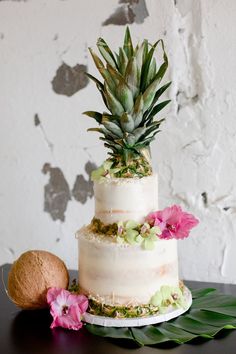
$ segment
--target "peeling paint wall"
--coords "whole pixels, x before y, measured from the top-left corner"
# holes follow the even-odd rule
[[[236,110],[235,106],[236,88],[234,77],[236,70],[236,49],[235,34],[236,2],[229,0],[222,1],[208,0],[104,0],[96,1],[26,0],[0,0],[0,105],[1,109],[0,132],[0,162],[1,166],[0,189],[0,263],[11,262],[22,252],[30,248],[46,249],[60,255],[70,267],[77,267],[77,256],[75,231],[84,224],[89,223],[94,213],[93,191],[90,176],[91,170],[105,159],[105,151],[96,134],[86,132],[87,128],[94,126],[92,120],[82,115],[83,110],[104,110],[100,96],[93,84],[88,82],[85,72],[98,76],[88,52],[88,46],[95,47],[97,37],[104,36],[111,45],[117,48],[123,36],[125,25],[129,24],[135,41],[146,37],[152,42],[161,37],[165,40],[170,62],[169,79],[173,81],[169,94],[173,104],[165,111],[166,122],[152,148],[153,163],[159,174],[160,208],[177,202],[198,216],[201,222],[190,238],[179,243],[180,272],[183,278],[236,283],[235,271],[236,265]]]

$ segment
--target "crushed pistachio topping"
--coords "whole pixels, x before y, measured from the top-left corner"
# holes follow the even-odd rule
[[[150,304],[134,306],[114,306],[101,303],[93,298],[89,298],[89,305],[88,312],[94,315],[111,317],[116,318],[125,318],[140,317],[144,317],[153,315],[158,314],[159,310],[157,306]]]
[[[91,231],[95,233],[100,234],[107,236],[109,236],[116,235],[118,231],[118,227],[117,223],[109,224],[104,224],[100,219],[94,218],[93,218],[91,222],[90,227]]]
[[[137,158],[129,161],[128,165],[123,165],[120,160],[109,159],[105,160],[103,164],[97,169],[92,172],[91,177],[92,181],[97,181],[102,182],[109,178],[132,178],[136,177],[141,178],[145,176],[148,176],[152,174],[152,169],[150,165],[144,157],[140,156]]]
[[[171,308],[186,308],[186,301],[184,295],[184,286],[183,282],[179,282],[179,287],[163,286],[154,295],[150,300],[150,303],[141,305],[117,306],[105,304],[99,301],[90,295],[89,299],[89,303],[88,312],[94,315],[111,317],[116,318],[121,318],[144,317],[151,316],[165,313]]]
[[[92,232],[105,236],[113,236],[116,242],[120,244],[127,243],[131,245],[141,245],[144,249],[148,250],[152,250],[155,246],[155,242],[159,240],[158,236],[162,233],[158,226],[152,226],[146,222],[141,224],[133,220],[129,220],[125,222],[121,222],[110,224],[105,224],[100,220],[94,217],[90,225],[90,228]]]

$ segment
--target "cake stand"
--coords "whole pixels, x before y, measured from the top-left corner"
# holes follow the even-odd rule
[[[110,317],[93,315],[86,312],[83,317],[83,321],[90,324],[98,325],[106,327],[136,327],[149,325],[156,324],[168,321],[179,316],[187,311],[191,307],[192,301],[192,296],[190,291],[185,285],[184,290],[184,296],[186,304],[186,308],[177,308],[169,307],[166,313],[144,317],[124,318],[112,318]]]

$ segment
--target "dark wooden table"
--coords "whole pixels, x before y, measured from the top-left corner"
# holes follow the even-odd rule
[[[50,330],[51,317],[48,310],[26,311],[22,311],[16,308],[6,295],[2,281],[1,280],[0,293],[0,353],[3,354],[92,354],[128,354],[126,353],[148,354],[172,353],[179,354],[223,354],[236,354],[236,331],[229,331],[220,336],[216,339],[196,344],[184,344],[184,345],[159,348],[151,347],[146,347],[138,348],[134,345],[127,343],[124,347],[124,342],[110,340],[95,336],[91,334],[84,328],[78,332],[59,329]],[[236,285],[228,285],[186,281],[187,285],[193,288],[210,287],[214,287],[227,294],[236,295]],[[9,265],[5,265],[0,268],[6,282]],[[70,275],[75,278],[77,273],[73,270]]]

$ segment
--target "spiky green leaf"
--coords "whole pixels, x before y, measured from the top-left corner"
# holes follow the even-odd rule
[[[112,66],[116,68],[117,68],[117,65],[116,60],[112,52],[107,44],[104,39],[100,38],[99,38],[97,42],[97,46],[101,54],[107,63],[108,63]]]
[[[88,116],[89,117],[93,118],[100,124],[102,121],[102,114],[98,112],[94,111],[86,111],[84,112],[83,113],[83,114]]]
[[[120,81],[117,87],[116,91],[116,95],[123,107],[126,112],[131,112],[132,109],[134,104],[133,100],[133,96],[132,92],[128,86],[124,81]]]
[[[134,121],[131,115],[126,113],[127,112],[123,113],[123,114],[120,119],[121,126],[124,132],[128,132],[129,133],[133,132],[134,128]]]
[[[121,104],[118,100],[113,94],[107,85],[105,83],[105,92],[104,92],[109,109],[111,111],[113,115],[117,115],[119,116],[123,114],[124,110],[123,106]]]
[[[132,57],[133,55],[133,46],[131,37],[129,27],[127,26],[125,33],[123,48],[128,58],[128,59]]]
[[[125,80],[131,90],[133,94],[134,99],[135,99],[139,91],[139,83],[140,77],[137,65],[137,63],[136,59],[133,55],[129,60],[126,70],[125,75]]]
[[[128,58],[125,51],[124,52],[123,48],[119,48],[119,71],[124,77],[126,69],[128,62]]]

